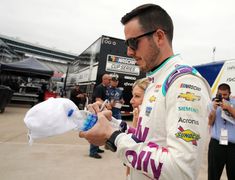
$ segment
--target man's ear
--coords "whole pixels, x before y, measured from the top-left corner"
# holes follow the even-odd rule
[[[154,32],[153,36],[155,43],[157,43],[158,46],[162,44],[166,38],[166,35],[163,30],[159,29],[157,29],[155,33]]]

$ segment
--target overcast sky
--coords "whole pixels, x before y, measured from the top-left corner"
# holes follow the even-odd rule
[[[114,1],[110,0],[0,0],[0,34],[19,39],[28,42],[73,53],[78,55],[102,35],[106,35],[118,38],[124,39],[123,27],[120,21],[122,16],[137,6],[147,2],[155,3],[163,7],[169,13],[173,20],[175,29],[173,43],[174,53],[180,53],[186,62],[191,65],[201,64],[213,61],[213,47],[216,47],[215,57],[215,61],[227,59],[235,59],[235,9],[235,0],[149,0],[118,0]]]

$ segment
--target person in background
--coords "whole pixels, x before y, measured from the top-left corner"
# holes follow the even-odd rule
[[[196,180],[199,172],[208,136],[207,127],[209,111],[208,107],[211,100],[210,93],[211,95],[210,87],[204,78],[194,69],[183,62],[179,54],[174,54],[172,49],[173,29],[173,23],[171,18],[167,12],[159,6],[154,4],[145,4],[136,8],[124,16],[121,21],[124,26],[124,30],[127,48],[127,55],[134,58],[141,71],[146,72],[150,83],[146,90],[139,114],[137,128],[131,129],[125,122],[121,122],[119,127],[113,126],[109,121],[111,117],[111,112],[107,110],[99,111],[100,103],[95,103],[88,105],[88,110],[98,115],[98,120],[92,129],[84,132],[79,132],[79,136],[86,139],[93,144],[100,145],[106,144],[112,152],[116,152],[117,157],[130,168],[130,180],[154,179],[169,180],[175,179],[180,180]]]
[[[107,99],[109,99],[108,92],[108,90],[107,90],[110,85],[111,77],[109,74],[104,74],[102,77],[102,82],[98,85],[95,88],[93,92],[92,98],[92,102],[98,102],[102,103]],[[99,146],[93,145],[95,144],[90,144],[90,149],[89,156],[93,158],[100,159],[103,157],[97,153],[102,153],[105,151],[101,149],[100,150]],[[111,107],[109,104],[108,108],[111,109]]]
[[[141,106],[144,97],[144,93],[147,88],[148,84],[149,84],[149,80],[147,78],[143,78],[138,80],[133,84],[132,91],[132,96],[133,96],[131,100],[130,101],[131,104],[133,108],[133,121],[132,123],[133,127],[137,127],[138,117],[140,109],[140,104]]]
[[[147,78],[144,78],[136,80],[132,87],[132,99],[130,101],[131,104],[133,109],[133,116],[132,125],[135,129],[137,126],[139,113],[140,111],[140,107],[143,101],[145,90],[146,90],[149,83],[149,80]],[[130,169],[128,166],[126,172],[127,180],[128,180],[130,175]]]
[[[111,78],[111,82],[110,86],[111,85],[108,89],[108,93],[110,104],[112,107],[112,116],[116,118],[117,119],[121,119],[121,107],[123,103],[124,105],[123,95],[123,91],[118,88],[118,84],[119,82],[118,77],[114,76]]]
[[[41,88],[40,88],[38,93],[39,97],[38,95],[38,101],[39,103],[44,101],[45,95],[46,90],[47,92],[47,84],[43,82],[42,83]]]
[[[228,180],[235,180],[235,168],[234,170],[235,164],[235,99],[230,97],[231,92],[228,84],[223,83],[218,86],[217,93],[216,97],[213,100],[211,106],[211,111],[209,115],[209,124],[211,128],[211,137],[209,145],[208,154],[208,180],[219,180],[223,171],[225,164],[226,166],[226,171]],[[225,113],[229,116],[227,117],[222,115]],[[227,121],[225,118],[229,118]],[[228,121],[229,119],[232,121]]]
[[[73,101],[80,110],[84,109],[85,104],[86,100],[86,93],[82,92],[80,89],[80,88],[79,84],[75,84],[75,88],[71,91],[70,100]]]

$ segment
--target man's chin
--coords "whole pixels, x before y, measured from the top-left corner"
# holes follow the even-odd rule
[[[141,72],[148,72],[148,71],[147,67],[143,66],[139,66]]]

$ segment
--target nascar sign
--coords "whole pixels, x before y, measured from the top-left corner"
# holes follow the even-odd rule
[[[140,72],[139,68],[136,64],[136,61],[132,58],[123,57],[119,56],[113,55],[108,54],[107,56],[106,71],[114,72],[119,73],[123,73],[125,74],[139,76]]]

